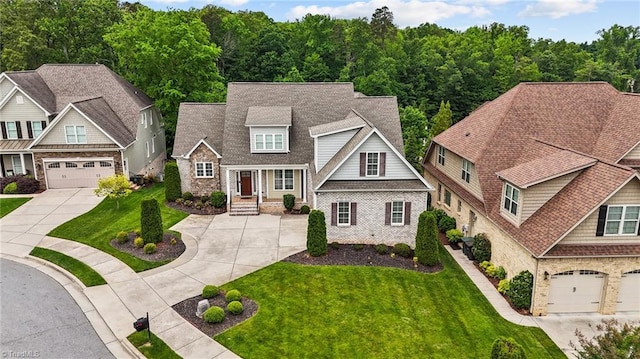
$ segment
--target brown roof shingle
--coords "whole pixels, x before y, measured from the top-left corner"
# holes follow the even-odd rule
[[[172,156],[184,156],[202,139],[219,154],[221,154],[223,137],[224,118],[226,106],[225,104],[195,103],[181,103],[179,109],[175,139]]]

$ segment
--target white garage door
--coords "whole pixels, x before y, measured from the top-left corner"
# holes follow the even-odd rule
[[[603,274],[595,271],[585,270],[575,270],[555,274],[551,276],[550,288],[547,311],[551,313],[588,312],[597,312],[600,306],[600,302],[602,297],[604,278]]]
[[[93,188],[97,187],[97,182],[99,178],[109,176],[115,173],[113,160],[95,159],[88,159],[68,161],[49,161],[45,160],[45,166],[47,182],[50,189],[61,188]]]
[[[618,312],[629,311],[640,311],[640,269],[629,272],[623,274],[621,279],[618,296],[617,309]]]

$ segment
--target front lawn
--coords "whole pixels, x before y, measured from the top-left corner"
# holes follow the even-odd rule
[[[17,197],[15,198],[0,198],[0,218],[5,216],[25,203],[31,199],[30,197]]]
[[[155,184],[151,187],[141,189],[132,193],[127,197],[120,200],[119,209],[117,209],[115,200],[106,198],[92,210],[61,225],[51,231],[48,235],[72,240],[83,243],[106,252],[119,259],[131,267],[134,271],[139,272],[160,266],[167,263],[167,261],[157,262],[151,262],[143,260],[129,254],[117,250],[110,245],[110,241],[114,238],[119,231],[132,231],[140,228],[141,200],[154,198],[159,202],[164,228],[169,228],[187,216],[186,213],[165,206],[164,184]]]
[[[102,276],[89,266],[83,262],[59,252],[41,247],[36,247],[31,251],[30,255],[46,260],[59,266],[67,270],[76,277],[87,287],[106,284],[106,282]]]
[[[492,342],[499,336],[512,337],[524,347],[528,358],[565,358],[564,354],[541,329],[518,326],[502,319],[449,254],[443,254],[444,270],[436,274],[427,274],[391,268],[363,266],[310,266],[281,262],[227,284],[224,289],[236,288],[259,304],[258,313],[246,322],[219,335],[215,339],[244,358],[486,358],[490,356]]]
[[[148,336],[148,332],[145,330],[140,332],[135,332],[127,337],[130,343],[134,345],[146,358],[153,359],[180,359],[183,358],[176,353],[165,343],[152,332],[151,335],[151,342],[149,342]]]

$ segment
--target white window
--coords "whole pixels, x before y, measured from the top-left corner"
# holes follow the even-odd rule
[[[367,160],[366,164],[367,166],[367,170],[366,175],[369,176],[378,176],[379,174],[379,153],[377,152],[368,152],[366,156]]]
[[[263,150],[264,148],[264,136],[261,134],[256,134],[255,137],[255,149],[258,150]]]
[[[461,174],[462,180],[463,180],[468,183],[470,182],[471,170],[471,162],[470,162],[465,159],[463,159],[462,164],[462,176]]]
[[[274,190],[294,190],[294,177],[292,168],[285,170],[274,170]]]
[[[18,137],[18,133],[17,126],[16,122],[6,122],[7,138],[10,139],[17,139]]]
[[[265,149],[270,150],[274,149],[274,139],[272,134],[266,134],[264,135],[265,139]]]
[[[444,166],[445,164],[445,158],[446,150],[444,147],[440,146],[439,145],[438,156],[438,162],[439,164]]]
[[[337,219],[337,224],[340,225],[350,225],[351,222],[350,217],[350,209],[351,207],[350,202],[338,202],[338,206]]]
[[[51,169],[58,168],[60,168],[60,162],[52,162],[54,163],[50,163],[47,167]]]
[[[33,138],[37,138],[42,132],[43,130],[41,121],[32,121],[31,125]]]
[[[153,112],[151,109],[149,112],[149,119],[150,125],[153,125]]]
[[[86,135],[85,126],[81,125],[66,125],[65,128],[66,140],[67,144],[76,144],[87,143]]]
[[[403,225],[404,223],[404,202],[402,201],[394,201],[392,202],[391,215],[391,225]]]
[[[638,228],[640,220],[640,205],[633,206],[608,206],[605,234],[608,235],[636,235],[638,232]]]
[[[154,153],[155,153],[155,138],[154,136],[151,140],[151,152]]]
[[[148,113],[144,112],[142,114],[144,125],[145,129],[146,128],[148,127],[147,118],[147,114]]]
[[[255,150],[284,150],[283,138],[283,134],[255,134],[255,142],[254,146]]]
[[[104,167],[102,168],[108,167],[112,167],[112,163],[110,162],[104,161],[100,161],[100,167]],[[126,163],[125,164],[126,166]]]
[[[503,205],[503,208],[508,212],[516,216],[518,212],[519,198],[519,190],[513,186],[507,183],[505,186]]]
[[[20,156],[18,155],[13,155],[12,158],[12,162],[14,174],[23,174],[22,161],[21,163]]]
[[[214,175],[213,167],[213,163],[211,162],[196,162],[196,177],[213,177]]]
[[[445,206],[446,204],[449,208],[451,205],[451,194],[448,189],[447,191],[445,188],[444,200]]]
[[[277,149],[282,150],[283,148],[283,135],[281,134],[275,134],[274,137],[274,148]]]
[[[87,162],[83,163],[83,168],[94,168],[95,166],[95,162]]]
[[[150,157],[150,148],[148,140],[145,144],[146,146],[146,156],[149,157]]]

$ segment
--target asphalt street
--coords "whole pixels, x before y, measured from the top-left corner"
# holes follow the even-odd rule
[[[113,356],[102,342],[78,305],[63,287],[52,278],[28,266],[5,259],[0,259],[0,346],[2,358],[50,358],[54,359],[91,358],[113,358]]]

